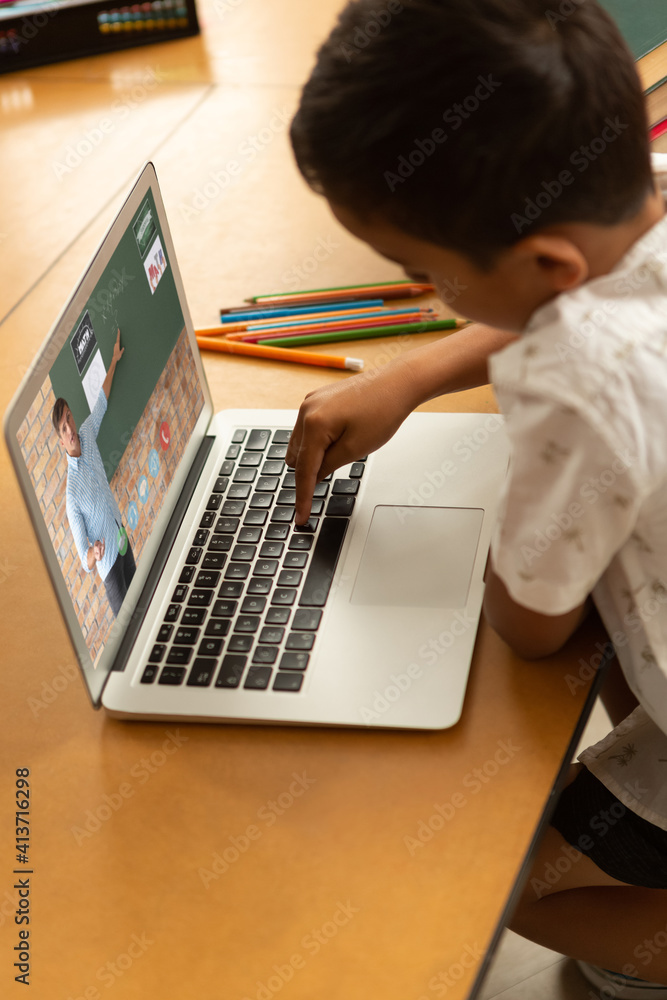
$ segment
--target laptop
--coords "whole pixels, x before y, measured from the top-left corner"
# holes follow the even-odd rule
[[[5,417],[5,436],[23,494],[93,705],[120,719],[425,729],[452,727],[460,717],[481,610],[487,554],[509,455],[501,418],[493,414],[413,413],[387,446],[342,468],[318,485],[305,531],[294,523],[294,474],[283,462],[296,410],[232,409],[214,413],[153,164],[147,163],[31,366]]]

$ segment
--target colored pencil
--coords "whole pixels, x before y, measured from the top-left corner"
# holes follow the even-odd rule
[[[200,349],[232,354],[236,354],[272,360],[279,360],[307,364],[311,365],[347,369],[353,371],[361,371],[364,366],[363,360],[350,357],[336,356],[313,353],[260,345],[231,342],[223,338],[212,338],[197,336],[197,342]]]
[[[256,304],[280,303],[305,304],[309,302],[339,300],[345,297],[352,299],[363,296],[380,295],[384,298],[391,298],[412,297],[434,291],[434,285],[409,281],[394,281],[391,282],[339,287],[326,289],[313,289],[300,292],[278,293],[251,297],[245,301]]]
[[[240,307],[233,307],[219,310],[222,323],[265,318],[270,319],[285,315],[305,314],[320,311],[337,311],[353,307],[359,309],[383,307],[384,303],[382,298],[347,300],[325,304],[317,304],[298,306],[267,305],[263,308],[257,308],[249,305]]]
[[[279,343],[286,348],[348,340],[357,340],[402,334],[422,333],[440,330],[454,330],[464,325],[468,322],[455,319],[444,319],[415,323],[390,325],[382,327],[371,328],[315,334],[311,333],[298,336],[277,338],[265,337],[257,342],[262,345],[268,345]]]
[[[320,322],[311,326],[307,325],[292,326],[284,328],[270,328],[259,330],[255,329],[228,334],[227,339],[246,342],[256,342],[269,338],[277,340],[300,335],[316,335],[341,331],[361,331],[381,327],[400,325],[405,325],[409,323],[426,321],[420,312],[409,312],[402,315],[360,320],[343,320],[333,323],[326,323]]]
[[[422,316],[435,315],[435,310],[420,308],[415,305],[392,309],[374,308],[360,311],[354,310],[344,310],[333,313],[319,312],[298,316],[282,317],[274,322],[265,319],[222,323],[218,326],[205,328],[203,335],[210,336],[228,335],[246,332],[299,328],[354,320],[361,323],[365,321],[385,317],[392,322],[394,316]]]

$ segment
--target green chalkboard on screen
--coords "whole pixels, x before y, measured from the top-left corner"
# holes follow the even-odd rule
[[[111,362],[118,328],[124,353],[116,369],[107,409],[97,441],[110,480],[184,326],[184,320],[152,197],[149,191],[146,200],[123,236],[52,367],[50,376],[55,396],[66,398],[78,428],[89,414]]]
[[[635,59],[638,60],[667,40],[667,6],[664,0],[600,0],[601,4],[616,21]]]

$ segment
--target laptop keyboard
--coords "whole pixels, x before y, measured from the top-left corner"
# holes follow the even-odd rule
[[[309,522],[304,526],[294,526],[295,474],[284,463],[290,430],[236,430],[195,532],[180,576],[141,677],[142,684],[299,692],[311,657],[331,583],[364,470],[364,460],[351,464],[347,478],[329,478],[316,486]]]

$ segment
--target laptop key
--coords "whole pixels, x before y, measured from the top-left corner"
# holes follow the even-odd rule
[[[242,614],[260,614],[264,611],[266,604],[266,597],[262,596],[248,595],[243,600],[240,610]]]
[[[262,475],[257,481],[256,486],[256,490],[262,492],[274,492],[278,487],[279,481],[279,477]]]
[[[283,640],[285,629],[277,626],[265,626],[261,631],[257,642],[264,644],[279,644]]]
[[[231,623],[228,618],[221,618],[219,619],[212,619],[206,624],[205,635],[210,636],[223,638],[227,635]]]
[[[231,536],[233,532],[214,534],[209,541],[207,549],[208,552],[228,552],[231,548],[234,540]],[[219,519],[222,520],[227,520],[235,522],[238,527],[239,519],[234,518],[232,519]]]
[[[178,665],[186,665],[189,663],[192,656],[193,650],[190,646],[178,646],[172,648],[169,652],[167,658],[167,664]]]
[[[233,473],[235,466],[234,461],[229,460],[225,460],[219,471],[219,475],[229,477]]]
[[[251,509],[257,509],[268,510],[273,504],[273,493],[255,493],[252,497],[249,505]]]
[[[281,588],[274,591],[270,601],[274,605],[278,605],[291,606],[294,602],[296,598],[296,589],[291,589]]]
[[[144,670],[141,678],[140,683],[144,684],[148,683],[152,683],[157,675],[159,668],[156,664],[149,663]]]
[[[345,518],[351,516],[355,501],[355,496],[337,495],[332,495],[329,500],[325,512],[328,517]]]
[[[183,625],[196,626],[202,625],[206,615],[206,608],[185,608],[181,621]]]
[[[174,666],[170,667],[165,666],[161,671],[158,682],[159,684],[176,685],[180,685],[185,677],[186,671],[185,667],[178,667]]]
[[[220,572],[216,570],[201,569],[198,574],[195,583],[195,587],[214,588],[218,585],[220,577]]]
[[[271,522],[289,523],[293,520],[295,511],[294,507],[280,506],[276,506],[271,513]]]
[[[213,597],[213,590],[209,589],[193,589],[188,601],[189,606],[202,607],[208,607],[210,604]]]
[[[237,540],[241,544],[256,544],[260,541],[261,535],[261,529],[257,527],[243,527],[239,532]]]
[[[268,460],[281,460],[285,458],[287,449],[287,445],[281,444],[272,444],[268,449],[266,455]]]
[[[266,529],[265,538],[267,540],[277,540],[282,541],[286,540],[289,534],[290,528],[289,524],[270,523]]]
[[[218,476],[212,488],[213,493],[224,493],[228,486],[229,482],[228,477]]]
[[[235,533],[237,530],[240,522],[238,517],[221,516],[218,519],[215,529],[216,533]]]
[[[189,550],[186,562],[193,565],[197,564],[201,558],[203,550],[201,547],[193,546]]]
[[[310,533],[314,533],[317,529],[319,522],[319,518],[313,517],[309,517],[308,521],[301,525],[295,525],[293,529],[297,532]]]
[[[242,443],[245,439],[247,432],[245,429],[237,429],[234,433],[232,437],[232,442],[237,444]]]
[[[274,576],[278,569],[278,559],[259,559],[253,568],[255,576]]]
[[[181,603],[185,600],[188,592],[188,586],[183,584],[179,584],[175,589],[173,593],[171,598],[172,602]]]
[[[218,592],[218,598],[235,598],[240,597],[243,591],[243,583],[239,581],[223,581]]]
[[[257,471],[256,468],[242,466],[237,469],[233,477],[235,483],[253,483],[257,475]]]
[[[242,467],[251,467],[258,468],[264,458],[261,452],[256,452],[246,451],[240,456],[239,465]]]
[[[291,550],[308,551],[312,548],[313,542],[313,537],[309,534],[293,534],[288,543],[288,549]]]
[[[258,616],[250,615],[239,615],[234,624],[234,632],[251,633],[255,633],[259,627],[260,619]]]
[[[292,431],[288,429],[278,429],[273,433],[272,444],[288,444],[290,440]]]
[[[284,543],[279,541],[265,541],[261,547],[259,553],[260,557],[265,559],[278,558],[282,555],[284,548]]]
[[[277,585],[279,587],[297,587],[300,585],[303,575],[303,571],[296,569],[284,569],[278,574]]]
[[[214,552],[209,552],[203,557],[202,564],[202,570],[220,570],[224,567],[227,557],[225,553],[213,551]],[[219,573],[216,575],[219,577]]]
[[[202,516],[200,523],[200,527],[206,529],[211,528],[214,522],[215,518],[214,512],[210,511],[206,511]]]
[[[230,563],[225,570],[225,578],[230,579],[242,580],[246,579],[249,574],[250,566],[248,563]]]
[[[213,617],[217,617],[228,618],[234,615],[238,606],[238,602],[234,600],[228,600],[220,599],[215,601],[213,608],[211,613]]]
[[[273,606],[268,609],[265,618],[265,623],[268,625],[286,625],[289,621],[291,613],[291,609],[289,607],[281,606]]]
[[[174,643],[180,645],[194,645],[197,641],[201,630],[197,627],[185,626],[181,626],[176,631],[174,638]]]
[[[196,533],[193,541],[193,545],[198,546],[204,546],[208,539],[209,535],[209,531],[204,529],[199,528]]]
[[[167,642],[169,639],[173,631],[173,625],[169,624],[163,624],[160,628],[157,637],[157,642]]]
[[[279,670],[274,681],[272,691],[298,692],[301,688],[303,683],[303,674],[292,672],[284,672]]]
[[[314,631],[319,627],[322,616],[322,611],[315,608],[299,608],[295,613],[292,625],[293,629],[303,631],[309,630]]]
[[[220,688],[237,688],[247,661],[247,656],[228,654],[223,657],[221,668],[215,683],[215,687]]]
[[[281,670],[297,670],[302,671],[306,669],[309,661],[309,654],[304,652],[284,652],[279,665]]]
[[[183,568],[179,577],[179,583],[188,583],[192,582],[195,570],[195,567],[191,565],[187,565],[183,567]]]
[[[347,519],[335,517],[325,517],[311,557],[311,563],[304,582],[299,602],[299,606],[324,607],[327,599],[346,532],[348,523]]]
[[[245,445],[246,450],[251,451],[263,451],[266,447],[270,440],[271,434],[269,430],[257,429],[252,429],[249,435]]]
[[[284,461],[280,460],[266,460],[262,466],[261,471],[261,475],[280,476],[284,470],[285,466]]]
[[[286,650],[308,651],[312,649],[315,640],[315,636],[312,632],[308,633],[291,632],[288,636],[285,645]]]
[[[363,462],[353,462],[350,468],[349,476],[356,479],[362,477],[365,469],[365,466]]]
[[[226,459],[237,459],[241,451],[240,444],[236,443],[229,446],[226,454]]]
[[[265,595],[270,592],[273,582],[271,577],[252,577],[249,582],[247,588],[247,593],[255,595]]]
[[[194,660],[186,685],[190,686],[205,687],[209,686],[213,678],[217,662],[215,659],[199,657]]]
[[[266,646],[256,646],[252,659],[252,664],[273,664],[277,658],[278,654],[277,647],[268,645]]]
[[[159,663],[163,659],[166,648],[165,645],[156,643],[153,647],[149,656],[149,661],[155,663]]]
[[[237,544],[234,548],[231,555],[231,559],[235,561],[253,561],[257,551],[256,546],[250,545],[243,545]]]
[[[334,480],[332,488],[332,494],[341,495],[357,495],[359,488],[359,481],[356,479],[343,478]]]
[[[287,569],[303,569],[306,565],[308,561],[308,553],[301,551],[288,551],[283,560],[283,567]]]
[[[241,500],[228,500],[222,505],[221,514],[226,517],[238,517],[244,513],[246,504]]]
[[[217,493],[213,493],[210,497],[207,504],[207,510],[212,511],[218,510],[220,506],[222,499],[222,494]]]
[[[257,666],[250,666],[243,688],[250,689],[265,690],[269,684],[272,672],[271,667]]]
[[[231,636],[228,643],[228,651],[231,653],[246,653],[251,649],[254,640],[253,635],[239,634],[238,633]]]
[[[250,495],[252,488],[250,484],[241,483],[239,484],[234,484],[230,486],[227,495],[230,500],[246,500]]]
[[[205,637],[202,640],[197,651],[197,656],[212,657],[218,657],[222,651],[223,643],[223,639],[219,638]]]
[[[244,518],[244,525],[249,526],[263,526],[267,519],[268,511],[264,509],[249,509]]]

